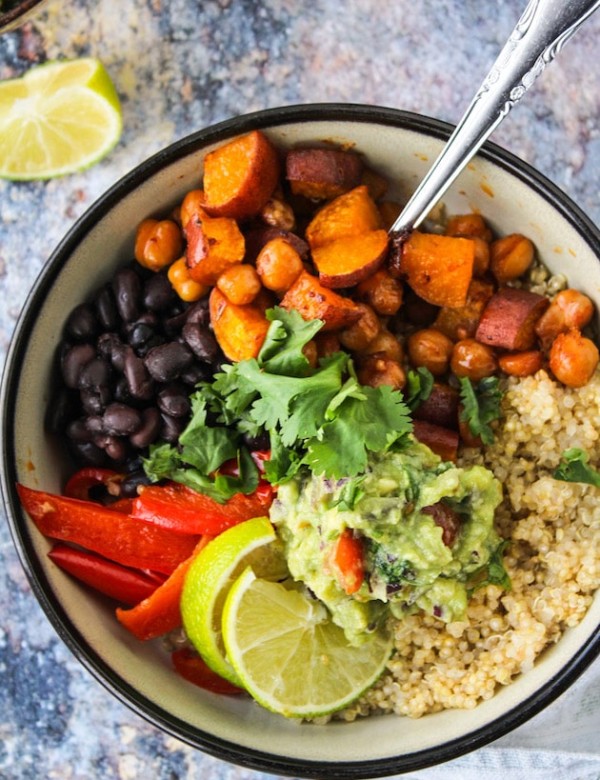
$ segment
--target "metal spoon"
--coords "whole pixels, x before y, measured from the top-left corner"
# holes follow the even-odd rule
[[[600,6],[600,0],[531,0],[467,110],[439,156],[389,231],[394,242],[402,242],[409,232],[418,226],[484,142],[522,97],[571,36]]]

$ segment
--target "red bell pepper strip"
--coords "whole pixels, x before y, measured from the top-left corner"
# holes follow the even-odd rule
[[[205,536],[200,540],[191,556],[180,564],[164,583],[159,587],[148,597],[132,608],[128,610],[117,608],[116,614],[118,621],[140,640],[149,640],[160,636],[181,626],[180,600],[187,571],[196,556],[210,540],[210,536]]]
[[[95,467],[84,467],[73,474],[68,480],[64,489],[64,496],[84,500],[93,500],[90,496],[90,489],[99,486],[104,486],[109,494],[117,496],[119,495],[118,483],[123,481],[125,475],[110,469]]]
[[[270,485],[250,495],[236,494],[223,505],[207,496],[178,483],[171,482],[161,486],[155,485],[144,487],[134,501],[132,515],[146,522],[181,534],[207,534],[215,536],[228,528],[241,522],[266,513],[273,499],[273,491]]]
[[[22,504],[41,533],[48,537],[71,542],[123,565],[141,569],[148,569],[169,574],[184,560],[191,555],[198,541],[198,535],[185,535],[142,522],[137,518],[105,507],[96,503],[54,495],[17,484],[17,490]]]
[[[183,648],[172,653],[172,660],[175,670],[186,680],[204,689],[218,694],[227,695],[236,695],[243,694],[244,690],[234,685],[221,677],[208,667],[200,656],[192,650],[187,648]]]
[[[270,459],[271,454],[269,450],[256,450],[249,453],[260,473],[264,473],[264,462]],[[232,459],[222,464],[218,469],[218,473],[233,476],[239,476],[239,465],[237,459]]]
[[[150,596],[165,580],[165,576],[123,566],[93,553],[71,547],[61,543],[54,545],[48,555],[51,560],[60,568],[99,592],[115,600],[127,605],[133,605]]]
[[[338,539],[334,549],[333,560],[339,583],[346,593],[350,595],[358,591],[364,581],[364,553],[361,539],[353,535],[352,529],[346,528]]]

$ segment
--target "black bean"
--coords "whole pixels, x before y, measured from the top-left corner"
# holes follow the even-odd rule
[[[145,365],[143,360],[136,355],[131,347],[126,347],[124,354],[124,374],[127,380],[129,390],[132,396],[139,399],[149,399],[153,396],[154,388],[154,383]]]
[[[194,353],[198,359],[206,363],[211,363],[216,359],[219,352],[218,345],[214,336],[207,328],[195,322],[187,322],[182,329],[182,335],[185,341]]]
[[[133,322],[140,316],[141,288],[141,282],[140,278],[134,270],[129,268],[118,270],[112,282],[112,287],[115,297],[117,310],[122,318],[125,322]]]
[[[97,390],[102,387],[106,387],[109,383],[111,378],[111,367],[102,357],[96,357],[87,363],[82,369],[79,375],[78,386],[82,391],[88,389]]]
[[[162,422],[159,411],[154,407],[145,409],[141,412],[142,421],[140,428],[133,434],[129,438],[131,445],[139,449],[143,449],[155,441],[160,431]]]
[[[99,331],[99,324],[93,309],[89,304],[84,303],[75,307],[68,317],[65,327],[66,335],[76,341],[91,341]]]
[[[124,460],[127,454],[127,445],[124,440],[116,436],[107,435],[95,437],[94,443],[101,449],[104,450],[107,456],[113,460],[119,462]]]
[[[129,435],[136,432],[140,427],[142,423],[142,418],[139,411],[131,407],[121,403],[112,403],[106,409],[103,415],[102,420],[104,429],[108,434],[120,436]]]
[[[99,355],[109,361],[117,371],[123,371],[123,353],[125,346],[122,342],[118,334],[114,332],[104,332],[98,338],[96,344],[96,348]]]
[[[144,364],[152,377],[157,381],[164,383],[177,379],[193,362],[193,356],[189,348],[178,342],[171,342],[166,344],[155,347],[151,349],[144,359]]]
[[[94,436],[97,434],[102,434],[106,432],[105,430],[103,418],[101,415],[89,415],[85,421],[85,425],[87,430]]]
[[[188,395],[188,389],[182,384],[171,384],[160,390],[157,397],[158,407],[164,413],[173,417],[184,417],[190,414],[191,407]]]
[[[81,344],[70,347],[64,354],[61,361],[61,368],[63,379],[68,388],[78,388],[79,377],[84,366],[89,362],[94,359],[96,354],[94,347],[90,344]]]
[[[111,285],[106,283],[99,291],[95,299],[95,307],[98,319],[102,328],[106,331],[113,331],[117,329],[120,323],[120,319]]]
[[[180,418],[175,418],[163,413],[161,416],[161,421],[160,438],[171,444],[176,444],[180,435],[183,431],[185,426],[185,421]]]
[[[137,351],[144,347],[149,341],[155,337],[155,331],[153,327],[143,322],[137,321],[128,332],[128,343]]]
[[[114,400],[122,403],[131,404],[136,402],[132,395],[129,388],[129,384],[125,375],[118,378],[114,388]]]
[[[180,380],[190,387],[195,387],[200,382],[212,380],[213,370],[208,364],[194,363],[180,375]]]
[[[138,494],[138,487],[151,484],[151,480],[147,476],[143,470],[140,469],[133,472],[129,473],[127,477],[120,482],[120,496],[126,498],[135,498]]]
[[[166,318],[163,322],[163,327],[164,331],[168,337],[173,338],[177,337],[181,332],[182,329],[186,322],[187,310],[173,315],[172,317]]]
[[[144,283],[142,297],[143,305],[151,311],[160,312],[167,310],[174,302],[177,296],[170,283],[166,275],[160,273],[156,273]]]
[[[79,418],[74,420],[67,426],[66,433],[69,439],[70,439],[74,442],[78,442],[82,443],[87,442],[91,442],[93,438],[93,434],[87,426],[87,420],[83,418]]]
[[[101,387],[97,389],[83,390],[80,393],[80,399],[82,407],[86,414],[91,415],[97,415],[102,414],[107,405],[113,400],[113,394],[110,388],[106,387]]]
[[[208,296],[190,305],[186,312],[185,311],[186,322],[192,323],[196,323],[203,326],[208,326],[210,322],[209,305]]]
[[[106,465],[107,459],[105,452],[95,444],[90,441],[88,442],[72,442],[70,447],[76,460],[95,466],[101,467]]]
[[[63,434],[70,420],[75,416],[77,407],[78,394],[67,389],[61,386],[55,394],[47,410],[45,422],[45,427],[51,432],[57,434]]]

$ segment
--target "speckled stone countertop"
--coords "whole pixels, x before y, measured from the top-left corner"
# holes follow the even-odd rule
[[[41,267],[66,231],[103,191],[150,154],[195,130],[240,113],[282,105],[327,101],[378,104],[420,112],[446,121],[457,121],[522,10],[522,0],[397,0],[393,3],[379,0],[316,0],[310,3],[285,0],[53,0],[23,29],[0,36],[0,78],[11,78],[48,59],[89,55],[102,58],[121,96],[125,128],[119,145],[107,159],[84,173],[44,183],[0,184],[0,361],[2,365],[18,314]],[[231,765],[194,750],[152,727],[107,693],[71,655],[54,632],[31,593],[2,516],[0,532],[0,778],[74,778],[264,780],[270,776]],[[593,16],[492,139],[529,162],[567,192],[597,224],[600,220],[600,71],[597,54],[600,14]],[[600,695],[600,669],[598,661],[575,686],[544,713],[485,750],[414,777],[521,777],[519,756],[537,749],[540,732],[555,729],[557,755],[544,753],[538,766],[545,778],[597,778],[600,774],[600,741],[591,739],[587,746],[576,739],[577,723],[565,722],[568,703]],[[600,734],[600,722],[585,727]]]

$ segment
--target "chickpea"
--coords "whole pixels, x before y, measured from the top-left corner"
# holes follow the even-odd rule
[[[168,270],[168,278],[174,290],[183,301],[190,302],[196,301],[208,294],[210,288],[191,279],[186,263],[186,258],[182,257],[172,263]]]
[[[377,354],[401,363],[404,357],[404,351],[402,345],[396,336],[386,329],[382,328],[372,341],[361,351],[361,355],[370,355]]]
[[[274,195],[262,208],[259,215],[263,222],[270,226],[290,231],[294,230],[296,223],[294,212],[291,206],[282,199],[281,195]]]
[[[203,210],[204,200],[204,192],[199,189],[189,191],[184,198],[180,208],[180,218],[182,226],[185,229],[192,216],[201,214]]]
[[[357,294],[360,299],[365,301],[370,306],[379,314],[383,316],[391,316],[395,315],[402,305],[403,297],[403,288],[401,282],[391,276],[387,270],[381,269],[357,285]]]
[[[317,347],[318,358],[327,357],[341,350],[341,345],[338,336],[332,332],[323,332],[321,331],[315,335],[314,341]]]
[[[425,367],[435,376],[440,376],[447,372],[454,346],[453,342],[442,332],[434,328],[427,328],[417,331],[410,335],[407,342],[408,355],[411,362],[415,367]]]
[[[254,266],[247,264],[238,263],[229,267],[221,273],[216,283],[216,285],[231,303],[235,305],[246,305],[251,303],[256,297],[262,289],[261,281]]]
[[[358,379],[361,384],[373,387],[378,387],[384,385],[390,386],[395,389],[402,389],[406,383],[406,374],[399,362],[376,354],[368,357],[363,362],[362,360],[357,372]]]
[[[472,339],[464,339],[454,345],[450,362],[451,371],[458,377],[466,377],[476,382],[495,373],[498,367],[496,356],[491,348]]]
[[[578,329],[574,328],[565,333],[560,333],[553,342],[550,350],[549,363],[551,371],[558,380],[569,387],[581,387],[589,381],[597,367],[599,360],[599,353],[595,344],[589,339],[581,335]]]
[[[445,234],[449,236],[475,238],[479,238],[488,243],[493,239],[492,232],[481,215],[476,213],[470,213],[468,214],[451,216],[446,224]]]
[[[490,244],[482,238],[476,237],[470,237],[475,246],[475,253],[473,269],[473,275],[476,277],[481,277],[485,275],[489,268],[490,264]]]
[[[499,367],[505,373],[511,376],[522,377],[526,377],[534,374],[542,368],[543,362],[542,352],[538,350],[529,350],[529,351],[506,353],[498,358]]]
[[[534,247],[532,241],[520,234],[511,234],[493,242],[490,247],[490,270],[498,282],[502,283],[519,278],[530,266],[534,258]]]
[[[584,294],[572,289],[567,289],[558,293],[548,308],[537,322],[535,331],[544,346],[548,347],[559,334],[573,328],[581,329],[590,322],[594,312],[594,306],[591,300]]]
[[[279,237],[271,240],[261,249],[256,260],[256,270],[263,285],[267,288],[279,294],[285,293],[297,279],[303,269],[303,263],[300,255],[292,245],[283,238]]]
[[[369,343],[376,337],[382,327],[379,319],[373,309],[365,304],[356,304],[361,311],[360,319],[349,327],[339,332],[338,336],[341,344],[349,350],[358,352],[366,348]]]
[[[165,219],[165,220],[146,219],[141,222],[137,229],[134,253],[136,259],[139,264],[153,271],[158,271],[162,268],[171,264],[180,256],[183,249],[183,241],[180,229],[174,221]]]

